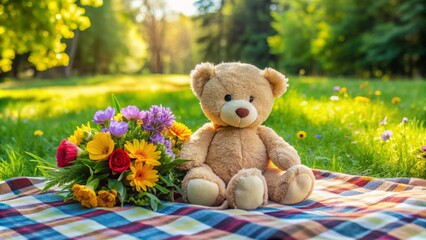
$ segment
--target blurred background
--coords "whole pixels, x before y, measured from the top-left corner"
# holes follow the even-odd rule
[[[426,2],[421,0],[197,0],[10,0],[0,0],[0,79],[57,78],[92,75],[158,73],[170,74],[177,73],[188,74],[198,62],[242,61],[251,63],[261,68],[269,66],[279,69],[285,74],[390,79],[423,79],[426,74]]]

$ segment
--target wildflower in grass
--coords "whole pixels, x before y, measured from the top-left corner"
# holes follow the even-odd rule
[[[161,132],[166,128],[168,128],[172,126],[174,122],[175,117],[172,113],[169,108],[162,107],[161,105],[159,106],[155,105],[151,107],[149,111],[145,111],[143,112],[144,116],[143,116],[142,120],[144,124],[143,126],[145,130],[155,132]]]
[[[33,136],[41,136],[45,133],[41,130],[35,130],[33,134],[35,135]]]
[[[356,102],[365,103],[369,103],[370,100],[367,98],[362,96],[358,96],[356,97],[355,97],[354,101]]]
[[[84,151],[76,145],[66,139],[63,139],[58,147],[56,155],[57,165],[59,167],[64,167],[72,165],[72,161],[73,161],[78,157],[82,155]]]
[[[335,102],[339,101],[339,97],[337,96],[332,96],[331,95],[330,100]]]
[[[340,93],[346,94],[347,92],[347,87],[343,87],[340,89]]]
[[[115,114],[115,109],[109,106],[108,106],[106,110],[105,111],[99,110],[95,113],[93,122],[97,123],[98,124],[103,125],[107,122],[111,120]]]
[[[139,162],[149,164],[155,166],[159,166],[160,164],[159,160],[160,158],[160,151],[157,151],[157,147],[153,144],[152,143],[148,143],[144,140],[138,141],[140,140],[134,139],[133,138],[133,143],[129,141],[124,145],[125,150],[127,151],[130,157],[131,158],[136,159],[136,162]]]
[[[391,138],[393,134],[392,131],[388,130],[384,131],[381,137],[383,140],[383,141],[387,141]]]
[[[305,139],[307,135],[308,134],[304,131],[299,131],[296,136],[297,136],[297,138],[301,139]]]
[[[110,208],[115,206],[117,200],[117,196],[118,194],[116,190],[113,189],[109,191],[105,190],[102,190],[98,191],[97,199],[98,205],[98,207],[110,207]]]
[[[339,86],[334,86],[333,89],[334,92],[339,92],[341,89],[341,87]]]
[[[383,120],[378,124],[381,125],[386,125],[387,123],[387,118],[389,117],[385,116]]]
[[[391,100],[392,103],[395,104],[399,104],[397,103],[401,102],[401,98],[399,97],[393,97]]]
[[[321,134],[317,134],[316,137],[318,139],[322,139],[322,135]]]
[[[94,135],[94,136],[93,140],[89,141],[87,145],[86,149],[89,153],[89,158],[92,160],[101,160],[99,161],[107,160],[110,154],[113,152],[114,148],[114,142],[111,137],[110,133],[99,132]]]
[[[185,142],[188,141],[192,133],[190,129],[185,125],[179,122],[174,122],[174,123],[168,131],[166,134],[172,138],[178,137],[177,138]]]
[[[140,119],[140,112],[138,108],[138,107],[131,105],[127,107],[121,109],[121,113],[126,119],[131,120],[136,120]]]
[[[128,154],[123,150],[119,148],[116,148],[111,154],[109,158],[109,166],[112,171],[116,173],[120,173],[128,169],[129,169],[131,160]]]
[[[381,95],[381,91],[380,90],[377,90],[373,93],[377,96],[380,96]]]
[[[98,205],[97,197],[95,192],[91,186],[84,185],[74,184],[72,188],[71,189],[73,193],[74,199],[75,199],[80,202],[82,206],[90,208],[91,207],[97,207]]]
[[[136,191],[141,191],[141,188],[143,191],[147,191],[147,187],[151,187],[155,186],[158,179],[157,170],[153,170],[154,166],[149,164],[144,164],[141,162],[137,162],[134,164],[132,163],[130,168],[131,172],[126,178],[130,183],[131,186],[136,187]]]
[[[369,82],[365,82],[360,85],[360,89],[363,89],[369,85]]]
[[[112,120],[109,127],[109,131],[112,135],[116,137],[120,137],[124,135],[127,132],[128,128],[128,123],[126,122],[119,122]]]
[[[408,121],[408,119],[409,118],[405,117],[402,119],[402,123],[407,123]]]

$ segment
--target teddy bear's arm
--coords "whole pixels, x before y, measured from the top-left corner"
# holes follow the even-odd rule
[[[197,130],[191,137],[189,141],[184,144],[179,154],[179,159],[192,160],[184,163],[179,166],[181,169],[188,170],[202,165],[206,160],[207,155],[209,147],[215,133],[215,129],[211,123],[207,123]]]
[[[266,147],[268,155],[270,159],[276,166],[282,170],[286,170],[295,165],[301,164],[300,158],[297,152],[293,147],[283,140],[283,138],[277,135],[275,131],[272,129],[264,126],[260,126],[258,130],[259,135]]]

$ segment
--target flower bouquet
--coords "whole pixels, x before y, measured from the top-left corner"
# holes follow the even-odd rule
[[[175,192],[181,192],[179,186],[184,173],[175,167],[184,160],[176,159],[176,155],[179,151],[183,143],[189,139],[191,132],[184,124],[174,121],[175,117],[169,109],[161,106],[153,106],[148,110],[141,111],[135,106],[129,106],[121,108],[116,98],[113,96],[114,107],[107,107],[105,111],[100,110],[95,113],[92,126],[90,122],[77,128],[71,136],[61,142],[58,148],[56,156],[58,168],[51,168],[47,177],[49,181],[45,190],[57,185],[62,188],[62,193],[66,193],[65,200],[72,198],[78,201],[85,207],[111,207],[128,203],[143,206],[149,206],[155,211],[162,200],[173,201]]]

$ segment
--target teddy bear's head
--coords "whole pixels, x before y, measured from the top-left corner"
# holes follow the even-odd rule
[[[194,93],[200,101],[203,112],[214,124],[221,126],[231,126],[241,128],[257,126],[263,123],[268,117],[273,107],[274,99],[279,97],[286,91],[288,79],[283,75],[272,68],[268,68],[261,70],[250,64],[235,62],[214,65],[210,63],[204,63],[197,65],[191,73],[191,86]]]

